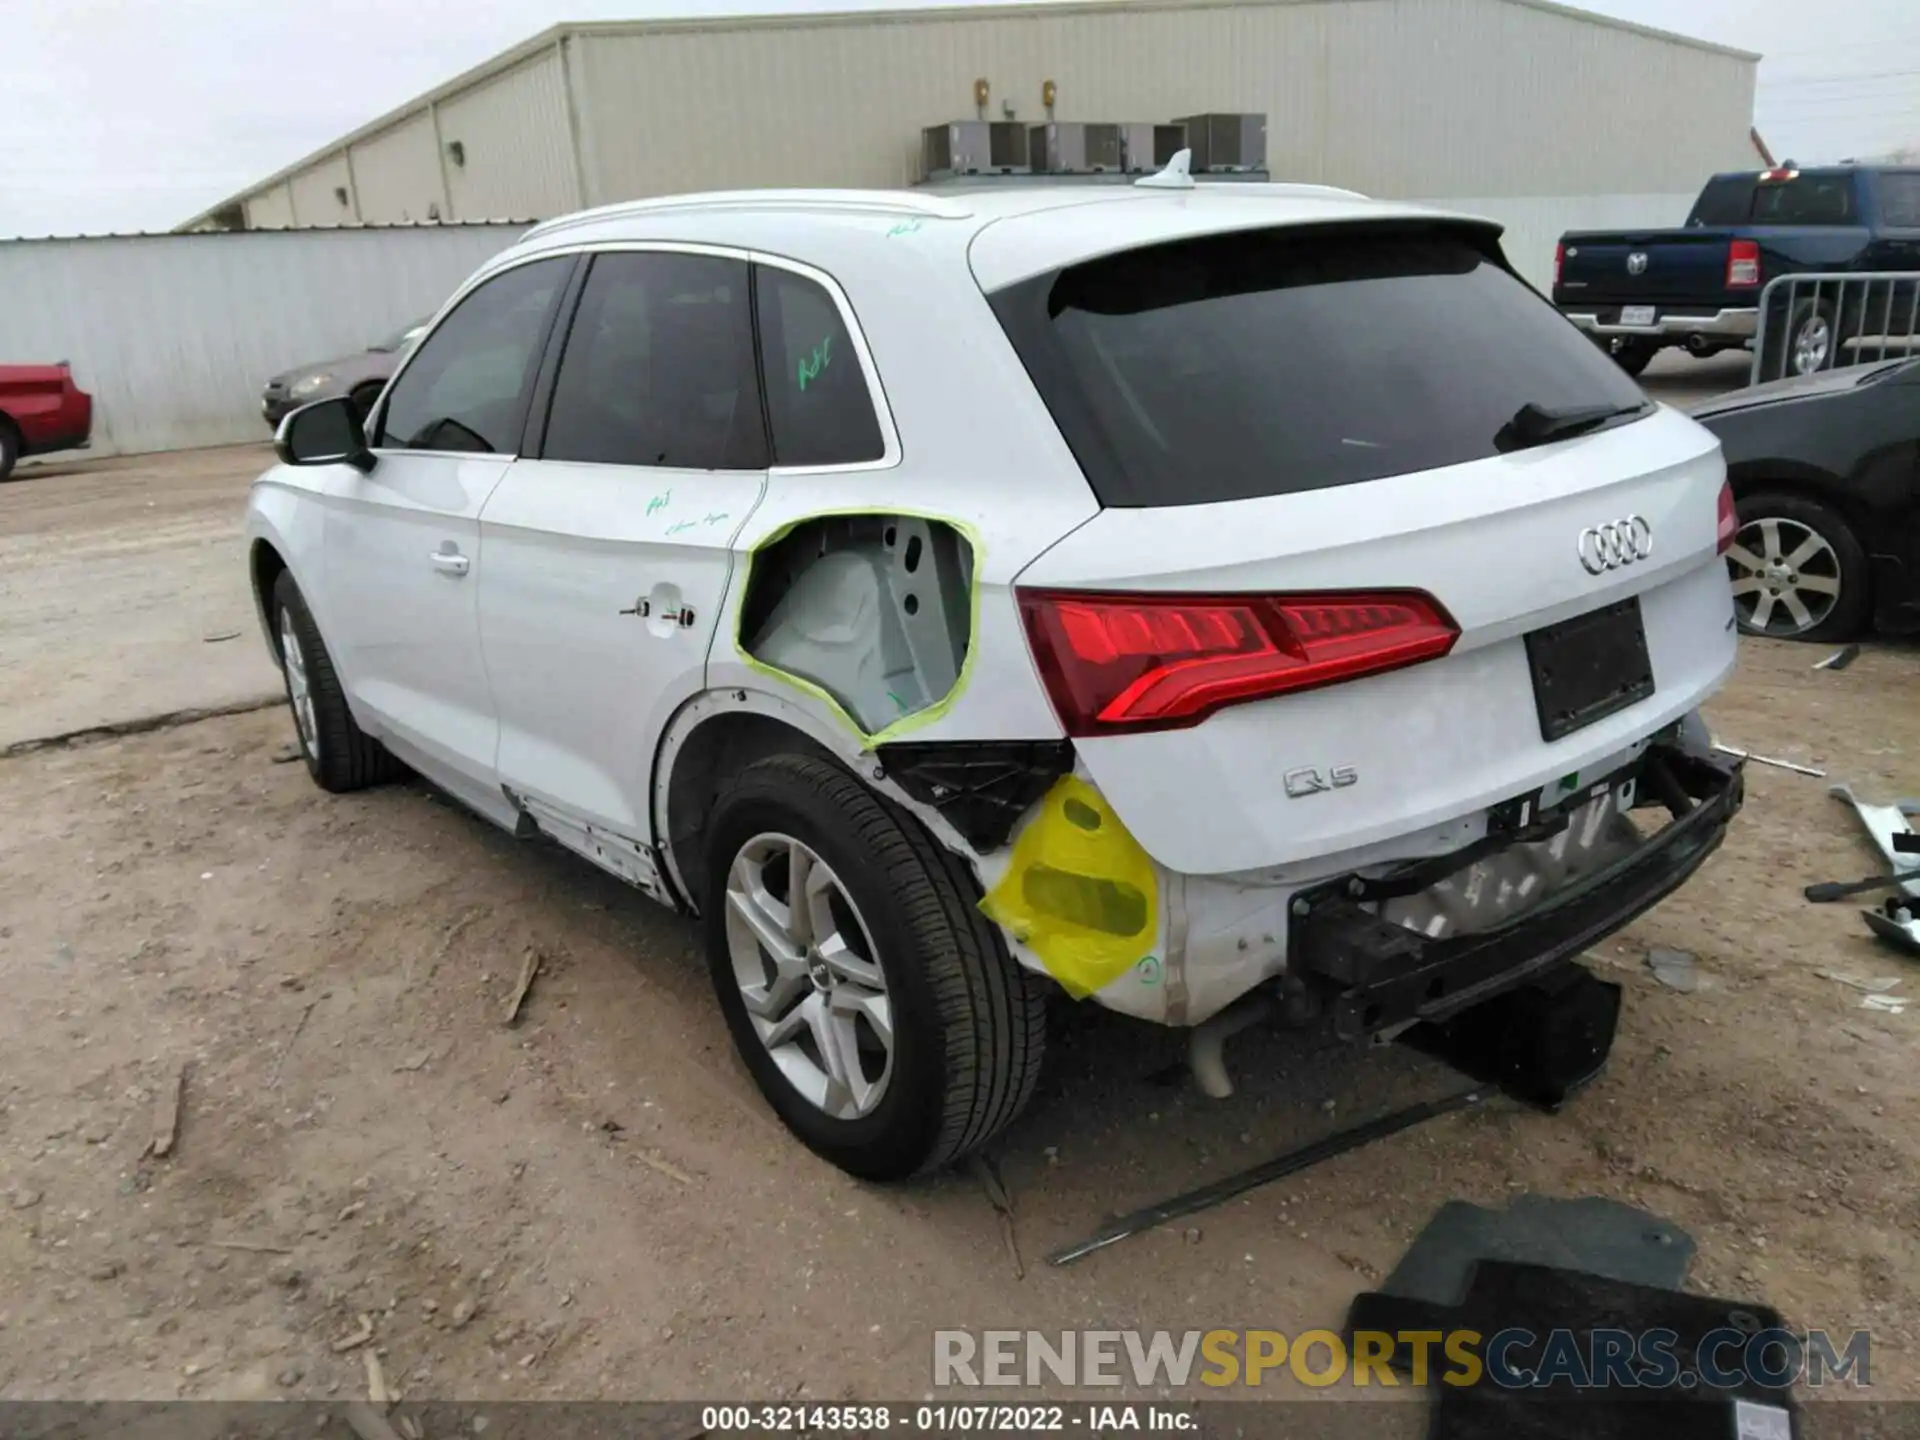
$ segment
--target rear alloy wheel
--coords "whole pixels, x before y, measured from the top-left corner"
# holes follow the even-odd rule
[[[363,733],[354,720],[332,662],[305,601],[290,572],[280,572],[272,591],[273,632],[301,751],[312,779],[327,791],[342,793],[389,781],[405,773],[404,768],[379,742]]]
[[[857,1177],[888,1181],[939,1168],[983,1144],[1014,1118],[1033,1091],[1044,1044],[1044,990],[1010,958],[996,928],[978,911],[978,888],[959,860],[840,765],[823,756],[787,753],[760,759],[730,778],[707,823],[704,912],[711,977],[736,1046],[762,1094],[791,1131],[814,1151]]]
[[[1727,556],[1736,616],[1743,633],[1779,638],[1826,642],[1844,640],[1860,628],[1870,602],[1867,559],[1857,538],[1843,517],[1815,501],[1787,495],[1757,495],[1739,502],[1740,525]]]

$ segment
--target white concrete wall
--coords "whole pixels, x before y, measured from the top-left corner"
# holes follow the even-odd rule
[[[0,363],[69,360],[78,383],[95,397],[94,454],[140,453],[268,438],[260,412],[260,390],[271,373],[360,351],[412,319],[435,312],[466,277],[521,234],[518,225],[244,232],[0,243]]]

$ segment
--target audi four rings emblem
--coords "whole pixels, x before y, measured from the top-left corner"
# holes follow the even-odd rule
[[[1651,524],[1638,514],[1584,529],[1578,538],[1578,552],[1581,564],[1588,573],[1595,575],[1630,565],[1649,556],[1654,545]]]

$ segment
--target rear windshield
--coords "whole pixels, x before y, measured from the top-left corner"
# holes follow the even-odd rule
[[[1851,225],[1856,223],[1854,172],[1848,171],[1803,172],[1788,180],[1764,180],[1756,176],[1717,176],[1705,187],[1688,219],[1688,226],[1720,228],[1744,225]]]
[[[989,298],[1102,505],[1135,507],[1212,503],[1339,486],[1482,459],[1500,452],[1496,437],[1528,403],[1549,410],[1604,407],[1637,413],[1647,402],[1636,384],[1535,292],[1459,230],[1315,228],[1244,232],[1134,250],[1020,283]]]

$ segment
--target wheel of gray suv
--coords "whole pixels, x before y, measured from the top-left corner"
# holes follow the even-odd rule
[[[1044,992],[1007,954],[996,930],[977,909],[978,892],[956,859],[839,765],[823,757],[782,753],[757,761],[731,778],[708,820],[703,907],[710,972],[733,1039],[759,1088],[790,1131],[817,1153],[860,1178],[891,1180],[942,1167],[1000,1132],[1026,1104],[1038,1076],[1044,1043]]]
[[[336,673],[315,622],[290,572],[281,572],[271,593],[274,635],[299,744],[309,772],[316,783],[330,792],[342,793],[389,781],[404,773],[404,768],[379,742],[365,735],[354,721]]]
[[[1736,616],[1743,633],[1824,643],[1847,639],[1861,627],[1870,607],[1870,575],[1865,552],[1849,523],[1834,510],[1813,500],[1789,494],[1757,494],[1738,502],[1739,528],[1727,556]]]
[[[4,482],[11,476],[20,455],[21,445],[18,434],[4,417],[0,417],[0,482]]]
[[[350,398],[363,424],[370,415],[384,388],[384,382],[368,382],[354,388],[350,393]]]

